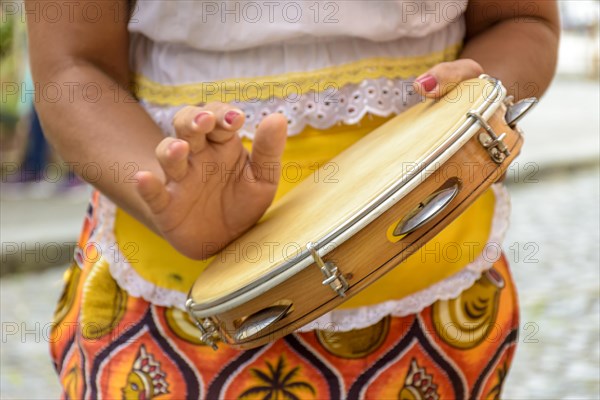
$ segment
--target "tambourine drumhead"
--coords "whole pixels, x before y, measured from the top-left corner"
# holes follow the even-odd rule
[[[467,136],[460,128],[467,123],[467,113],[475,108],[484,111],[495,110],[500,102],[490,98],[498,86],[482,78],[463,82],[440,102],[427,101],[417,105],[380,127],[353,145],[330,162],[337,170],[328,180],[326,174],[319,175],[317,179],[307,178],[283,197],[277,204],[271,207],[255,227],[226,247],[202,273],[191,290],[190,297],[196,306],[215,305],[261,280],[284,264],[301,260],[300,252],[306,253],[306,243],[318,242],[337,228],[348,222],[369,204],[388,190],[406,174],[417,166],[431,162],[429,155],[448,145],[449,140],[466,142],[470,137],[456,138],[457,133]],[[309,265],[314,261],[306,259],[305,265]]]

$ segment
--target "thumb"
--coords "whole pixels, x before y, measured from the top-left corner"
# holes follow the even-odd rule
[[[287,137],[287,120],[282,114],[276,113],[265,117],[258,126],[252,146],[252,151],[250,157],[250,165],[257,180],[276,185],[279,181],[281,168],[281,157],[283,153]]]
[[[439,99],[449,92],[462,81],[478,77],[483,73],[483,69],[480,64],[473,60],[469,59],[461,59],[453,61],[438,64],[422,75],[417,78],[413,84],[414,88],[416,92],[428,98]]]

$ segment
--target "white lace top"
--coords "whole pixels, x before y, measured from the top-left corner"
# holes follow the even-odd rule
[[[165,131],[170,131],[172,117],[178,106],[214,101],[234,103],[246,112],[247,119],[242,134],[251,138],[255,127],[263,116],[278,111],[289,117],[289,134],[298,134],[307,125],[319,128],[327,128],[338,122],[355,124],[368,112],[383,116],[399,113],[412,103],[407,94],[408,84],[424,67],[434,65],[455,53],[465,34],[463,14],[468,1],[354,1],[299,1],[257,2],[235,1],[222,2],[141,0],[128,28],[131,32],[131,65],[137,74],[138,92],[148,110]]]
[[[463,14],[468,1],[409,0],[359,1],[253,1],[139,0],[130,25],[130,55],[132,68],[136,75],[137,93],[143,106],[167,134],[171,134],[171,120],[175,112],[184,105],[215,101],[231,102],[246,112],[247,121],[241,134],[252,138],[255,127],[262,117],[272,112],[282,112],[288,117],[289,135],[300,133],[306,125],[325,129],[337,123],[355,124],[367,113],[385,116],[401,112],[418,100],[407,94],[408,85],[418,75],[437,63],[457,56],[465,31]],[[355,309],[332,311],[304,328],[308,330],[334,322],[341,331],[369,326],[388,314],[402,316],[420,311],[437,300],[455,297],[471,285],[496,260],[480,256],[458,273],[422,291],[401,299]],[[109,269],[117,282],[132,295],[142,297],[158,305],[184,308],[186,294],[159,287],[145,280],[129,265],[124,257],[118,257]],[[502,186],[495,185],[496,203],[489,242],[500,244],[506,231],[509,209],[508,198]],[[103,196],[100,206],[101,224],[97,240],[101,247],[114,247],[114,205]]]

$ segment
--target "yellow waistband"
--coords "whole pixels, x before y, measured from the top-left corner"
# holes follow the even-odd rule
[[[395,58],[371,58],[336,66],[305,72],[280,74],[272,76],[246,77],[208,82],[174,85],[167,85],[156,82],[141,74],[135,74],[133,78],[136,97],[154,104],[173,106],[204,103],[213,101],[226,102],[249,102],[262,101],[274,98],[292,98],[309,93],[339,88],[349,84],[357,84],[367,79],[387,78],[392,79],[405,79],[417,76],[439,63],[456,59],[463,45],[459,43],[440,51],[418,56]]]

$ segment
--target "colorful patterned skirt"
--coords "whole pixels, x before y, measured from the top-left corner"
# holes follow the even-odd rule
[[[197,332],[187,315],[178,309],[155,306],[142,299],[132,297],[119,287],[110,275],[107,263],[102,259],[80,267],[76,262],[67,272],[65,289],[56,312],[51,344],[51,354],[62,385],[64,399],[111,399],[252,399],[431,399],[498,398],[516,346],[518,327],[517,297],[506,259],[503,257],[472,286],[455,299],[437,302],[417,314],[401,318],[387,317],[367,328],[346,332],[336,332],[334,325],[318,331],[294,334],[262,347],[242,352],[221,344],[217,352],[199,342]],[[85,289],[91,285],[102,290],[100,297]]]

